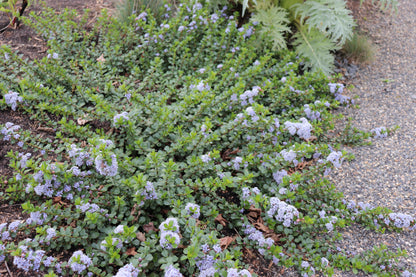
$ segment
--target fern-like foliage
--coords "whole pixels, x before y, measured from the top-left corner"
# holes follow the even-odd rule
[[[302,56],[306,58],[305,65],[313,71],[323,70],[321,71],[327,75],[331,74],[333,72],[334,64],[334,57],[330,52],[340,48],[333,41],[324,34],[317,29],[309,26],[302,25],[298,27],[298,32],[293,36],[294,40],[293,45],[297,53]]]
[[[345,2],[342,0],[315,0],[311,1],[307,1],[302,4],[295,4],[294,7],[295,17],[299,17],[302,24],[306,23],[309,27],[309,32],[312,28],[316,28],[324,34],[328,34],[332,41],[340,45],[344,44],[346,40],[352,38],[352,31],[355,24],[350,10],[346,9]]]
[[[279,49],[287,47],[288,41],[292,43],[299,55],[303,57],[306,61],[306,65],[314,71],[320,69],[327,75],[333,73],[334,63],[333,51],[341,48],[346,41],[352,37],[355,23],[350,11],[346,6],[346,0],[228,0],[232,3],[241,3],[243,16],[247,9],[254,13],[251,20],[259,22],[261,28],[256,29],[261,33],[262,37],[272,41],[274,48]],[[381,8],[396,7],[398,0],[371,0],[372,3],[378,2]],[[291,40],[287,35],[291,31],[295,33]],[[208,2],[221,0],[205,0]],[[361,2],[370,0],[360,0]]]
[[[273,5],[269,3],[263,2],[262,4],[258,3],[257,10],[252,17],[252,21],[257,21],[261,26],[260,32],[267,35],[267,37],[271,39],[273,43],[273,48],[278,49],[282,49],[287,47],[286,42],[285,34],[290,32],[290,29],[288,25],[290,22],[287,10],[283,8]]]

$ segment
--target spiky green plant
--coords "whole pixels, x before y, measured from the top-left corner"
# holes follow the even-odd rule
[[[115,0],[117,12],[118,19],[122,21],[122,22],[127,21],[128,18],[135,12],[146,10],[150,10],[155,18],[160,18],[163,16],[162,11],[162,7],[168,2],[165,0]]]
[[[374,47],[370,40],[364,35],[354,32],[353,36],[348,40],[346,42],[343,46],[341,51],[348,59],[361,64],[365,64],[370,62],[374,59],[374,55],[375,51]]]

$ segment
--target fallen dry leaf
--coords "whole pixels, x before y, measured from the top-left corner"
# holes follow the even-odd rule
[[[62,198],[59,196],[55,196],[57,197],[53,197],[53,202],[54,204],[59,203],[60,203]]]
[[[135,247],[130,247],[132,248],[128,248],[126,252],[124,253],[129,256],[133,256],[137,254],[136,250],[135,252]]]
[[[216,221],[225,227],[227,222],[229,222],[221,216],[223,215],[221,214],[220,214],[215,218],[215,222]]]
[[[146,241],[145,240],[145,234],[141,232],[137,232],[136,235],[137,239],[142,242]]]
[[[47,127],[38,127],[37,130],[47,132],[53,133],[55,132],[53,128]]]
[[[107,61],[106,60],[104,57],[103,53],[99,58],[95,59],[100,63]]]
[[[151,232],[149,231],[153,231],[157,232],[158,231],[157,227],[156,229],[153,222],[149,222],[151,223],[145,224],[143,226],[143,230],[147,233]]]
[[[220,239],[220,245],[223,250],[225,250],[235,239],[235,237],[226,236],[228,237],[224,237]]]
[[[78,118],[77,121],[78,125],[82,126],[86,124],[88,121],[85,119]]]
[[[271,230],[266,226],[262,223],[261,222],[257,222],[253,224],[255,228],[266,233],[270,232]]]

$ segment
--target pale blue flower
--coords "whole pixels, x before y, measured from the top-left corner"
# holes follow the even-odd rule
[[[114,230],[113,232],[116,234],[119,234],[124,232],[124,225],[118,225]]]
[[[196,204],[192,203],[188,203],[185,207],[185,210],[188,215],[196,219],[198,219],[200,216],[200,206]]]
[[[57,234],[55,228],[49,228],[46,230],[47,234],[47,235],[45,239],[46,241],[50,241],[52,238],[56,237]]]
[[[111,155],[111,159],[112,161],[110,166],[105,159],[104,161],[101,155],[98,155],[95,159],[95,167],[98,173],[105,176],[109,176],[111,177],[117,175],[118,169],[118,165],[117,158],[115,154],[113,154]]]
[[[12,232],[15,232],[18,228],[21,222],[19,221],[13,221],[13,222],[9,224],[8,230]]]
[[[199,258],[196,262],[196,264],[200,271],[202,271],[210,268],[214,266],[215,260],[213,256],[209,255],[206,255],[201,258]]]
[[[207,163],[212,160],[211,159],[211,158],[209,154],[205,154],[201,156],[201,158],[202,162]]]
[[[326,159],[326,160],[330,162],[337,168],[339,168],[341,165],[343,160],[342,156],[342,152],[338,151],[334,151],[330,153]]]
[[[147,19],[147,14],[146,12],[142,12],[142,13],[138,15],[135,19],[136,21],[139,20],[146,21]]]
[[[127,126],[127,124],[129,121],[128,113],[127,112],[123,112],[120,114],[116,114],[113,118],[113,122],[114,126],[120,125],[121,126]]]
[[[160,224],[159,228],[161,232],[170,231],[174,232],[179,233],[179,227],[178,220],[175,218],[169,217],[171,218],[168,218],[163,222]]]
[[[183,277],[183,276],[177,268],[175,268],[171,263],[167,268],[166,266],[164,277]]]
[[[384,127],[378,127],[376,128],[371,130],[370,132],[373,133],[374,137],[374,138],[378,139],[376,138],[386,138],[388,134],[387,129]]]
[[[68,264],[74,273],[76,273],[80,274],[86,270],[91,264],[92,266],[92,260],[86,255],[81,251],[83,250],[77,250],[79,251],[75,251],[68,261]]]
[[[180,242],[180,237],[178,233],[170,231],[163,231],[161,232],[160,241],[160,246],[165,249],[170,249],[177,248]]]
[[[410,215],[405,214],[401,213],[390,213],[389,216],[393,223],[397,228],[409,228],[411,223],[414,222],[415,219]]]
[[[274,174],[273,172],[273,177],[277,184],[281,184],[283,180],[283,177],[288,175],[287,171],[283,169],[283,170],[275,172]]]

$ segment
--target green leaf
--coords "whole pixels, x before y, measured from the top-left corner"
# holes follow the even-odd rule
[[[315,0],[311,1],[307,1],[302,4],[295,4],[295,15],[300,17],[301,24],[307,24],[310,32],[312,28],[315,28],[323,33],[328,35],[333,41],[340,45],[344,45],[345,41],[352,37],[352,30],[355,25],[353,17],[351,15],[351,11],[347,9],[343,0]]]
[[[311,69],[311,71],[317,71],[321,70],[325,75],[329,75],[333,72],[334,62],[334,57],[330,52],[339,48],[339,47],[318,30],[314,28],[310,28],[307,26],[301,26],[296,34],[293,36],[294,40],[293,44],[297,53],[303,57],[306,58],[305,63],[306,67]]]
[[[243,5],[242,12],[242,16],[244,16],[245,12],[249,5],[249,0],[242,0],[242,7]],[[256,0],[253,0],[254,4],[257,4]]]
[[[273,41],[273,48],[277,49],[281,49],[286,48],[286,38],[283,36],[291,31],[288,25],[290,22],[287,11],[281,7],[277,7],[268,3],[266,4],[260,4],[256,6],[256,12],[251,20],[259,22],[261,27],[260,33],[265,34]]]

